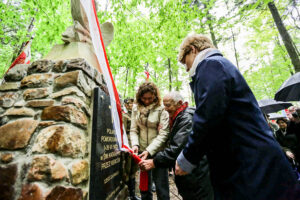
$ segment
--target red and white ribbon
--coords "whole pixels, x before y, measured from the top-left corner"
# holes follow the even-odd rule
[[[93,47],[101,69],[108,89],[111,103],[113,121],[116,132],[118,142],[120,150],[125,150],[129,149],[128,144],[128,140],[126,134],[124,134],[125,130],[122,121],[122,112],[121,105],[118,93],[112,75],[107,57],[103,40],[95,6],[94,0],[80,0],[82,6],[87,16],[89,23],[89,27],[90,33],[92,40]]]
[[[125,130],[124,126],[122,122],[122,112],[121,105],[119,97],[112,75],[109,65],[102,36],[95,6],[94,0],[80,0],[83,7],[86,13],[89,23],[90,34],[92,39],[93,47],[101,69],[103,73],[109,92],[112,109],[113,122],[115,128],[119,146],[120,150],[126,151],[130,152],[131,155],[134,159],[136,163],[140,163],[141,159],[140,157],[133,153],[129,146],[126,134],[124,134]],[[145,170],[140,173],[140,191],[148,191],[148,174]]]

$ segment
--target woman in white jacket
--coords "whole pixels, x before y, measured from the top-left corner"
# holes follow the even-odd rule
[[[142,152],[139,156],[143,159],[149,158],[154,156],[158,152],[163,149],[168,138],[169,128],[169,117],[167,111],[165,111],[161,105],[161,100],[158,88],[154,83],[150,82],[146,82],[141,84],[136,95],[136,103],[133,108],[132,112],[131,121],[130,136],[131,140],[132,148],[135,153]],[[169,200],[168,168],[155,168],[148,172],[148,192],[141,192],[142,200],[152,200],[153,195],[151,190],[152,182],[153,180],[155,184],[158,200]]]

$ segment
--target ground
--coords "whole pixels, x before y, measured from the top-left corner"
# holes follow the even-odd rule
[[[182,200],[182,198],[178,193],[174,180],[174,175],[169,175],[169,179],[170,195],[170,200]],[[137,196],[139,196],[140,198],[139,187],[138,189],[139,185],[139,173],[137,173],[136,180],[137,184],[136,185],[136,190]],[[157,200],[157,197],[155,191],[153,194],[153,200]]]

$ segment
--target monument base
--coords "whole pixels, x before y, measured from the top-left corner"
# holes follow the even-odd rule
[[[72,43],[55,45],[44,59],[56,61],[61,60],[72,59],[79,58],[83,58],[92,66],[102,73],[101,69],[96,56],[90,44],[81,42],[70,42]]]

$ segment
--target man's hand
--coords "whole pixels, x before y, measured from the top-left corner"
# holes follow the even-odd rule
[[[148,151],[144,151],[138,156],[143,160],[144,160],[148,157],[149,153]]]
[[[175,173],[176,175],[181,176],[187,175],[188,173],[182,170],[178,164],[176,160]]]
[[[132,149],[135,154],[137,154],[139,149],[139,147],[137,146],[133,146]]]
[[[295,158],[294,154],[291,152],[290,151],[286,151],[286,155],[290,158],[294,160]]]
[[[139,167],[143,170],[147,171],[152,169],[156,167],[155,166],[153,160],[154,159],[150,159],[148,160],[143,160],[139,163]]]

